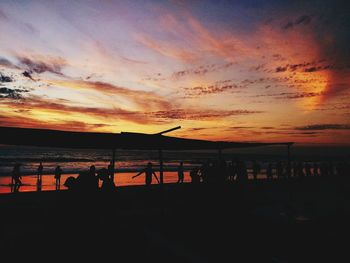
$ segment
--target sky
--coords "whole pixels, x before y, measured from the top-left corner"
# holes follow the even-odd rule
[[[111,132],[124,131],[154,133],[180,125],[182,128],[168,135],[212,140],[273,142],[292,141],[307,144],[350,144],[350,5],[345,1],[198,1],[110,1],[106,0],[84,1],[32,1],[0,0],[0,126],[43,128],[76,131]]]

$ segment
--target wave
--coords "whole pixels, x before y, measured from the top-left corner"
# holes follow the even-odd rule
[[[17,158],[0,158],[0,165],[2,165],[17,162],[31,162],[35,163],[44,162],[68,162],[66,163],[75,162],[94,162],[99,161],[104,162],[108,162],[111,160],[107,158],[74,158],[68,157],[70,158],[64,157],[49,157],[45,158],[31,157],[20,158],[16,157]]]

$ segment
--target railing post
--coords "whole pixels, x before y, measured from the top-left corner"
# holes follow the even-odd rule
[[[115,164],[115,158],[116,150],[117,149],[113,148],[112,153],[112,168],[111,179],[114,184],[114,180]]]
[[[163,153],[161,149],[159,149],[159,169],[160,177],[159,181],[160,179],[160,184],[163,184]]]
[[[290,152],[290,148],[291,144],[287,144],[287,177],[291,177],[291,163]]]

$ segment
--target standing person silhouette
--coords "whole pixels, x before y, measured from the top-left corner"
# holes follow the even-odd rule
[[[12,173],[12,177],[11,192],[18,192],[20,187],[22,184],[21,180],[20,179],[22,178],[20,174],[20,164],[18,163],[17,162],[14,166]]]
[[[180,165],[178,167],[178,172],[177,170],[178,174],[178,179],[177,183],[183,183],[184,179],[184,175],[183,162],[180,162]]]
[[[91,165],[89,169],[89,178],[88,176],[89,180],[88,179],[89,183],[88,182],[89,186],[88,187],[92,189],[98,189],[99,187],[99,178],[100,177],[96,176],[96,167],[93,165]]]
[[[260,167],[259,163],[254,160],[253,163],[253,168],[252,166],[253,170],[253,178],[256,182],[258,174],[259,173],[261,168]]]
[[[145,182],[146,186],[147,186],[151,185],[152,181],[152,176],[153,174],[156,179],[158,183],[160,183],[155,173],[152,168],[152,164],[153,163],[149,162],[146,167],[145,169],[144,169],[134,176],[131,178],[134,178],[142,174],[143,173],[145,173]]]
[[[108,171],[108,175],[111,181],[114,183],[114,170],[113,163],[111,160],[110,162],[107,169]]]
[[[273,180],[273,171],[272,164],[270,163],[268,163],[268,165],[266,169],[266,176],[267,180]]]
[[[40,163],[37,170],[37,191],[41,191],[42,186],[42,182],[43,166],[41,161]]]
[[[313,176],[319,176],[319,167],[317,162],[314,162],[313,167]]]
[[[57,166],[55,169],[55,176],[54,174],[55,182],[56,190],[60,190],[60,181],[62,173],[62,168],[61,170],[60,166]]]

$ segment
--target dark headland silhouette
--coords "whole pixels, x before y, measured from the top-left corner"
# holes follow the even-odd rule
[[[130,133],[112,134],[84,133],[0,127],[0,143],[4,144],[101,149],[111,149],[111,160],[105,168],[97,169],[92,165],[75,177],[68,177],[63,184],[68,190],[61,190],[60,175],[64,172],[58,165],[53,176],[58,191],[44,191],[21,193],[21,167],[18,162],[13,168],[11,186],[15,193],[0,195],[1,218],[0,223],[0,246],[2,258],[10,257],[26,260],[55,257],[56,260],[87,260],[133,262],[323,262],[346,262],[349,257],[345,240],[349,236],[350,204],[350,189],[349,162],[339,161],[293,160],[290,155],[291,142],[272,144],[287,148],[286,155],[275,161],[264,161],[251,160],[250,165],[239,159],[225,160],[222,153],[225,149],[239,147],[263,147],[271,144],[257,143],[216,142],[185,139],[165,136],[161,133],[152,135]],[[121,187],[115,184],[115,149],[158,150],[160,160],[156,171],[150,163],[135,176],[145,175],[145,186],[131,186]],[[190,149],[216,149],[218,154],[188,172],[192,183],[183,183],[186,163],[180,161],[177,169],[178,182],[165,185],[163,167],[165,150],[186,150]],[[38,182],[45,170],[45,163],[40,163],[37,170]],[[57,253],[59,247],[63,252]],[[157,179],[155,184],[152,177]]]

